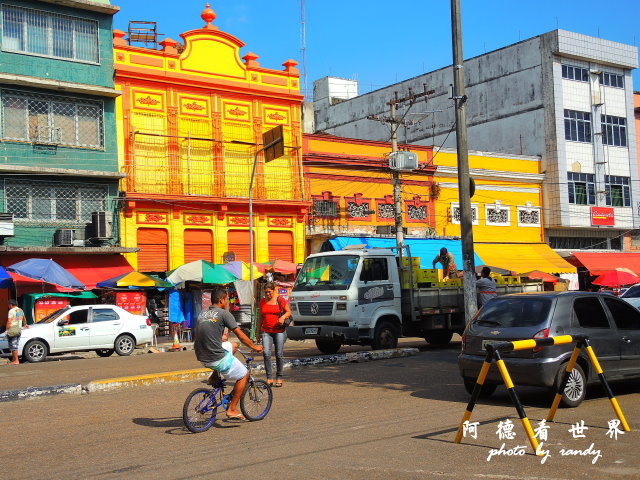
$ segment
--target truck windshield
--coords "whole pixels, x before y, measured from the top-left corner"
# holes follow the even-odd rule
[[[359,257],[352,255],[334,255],[332,256],[321,256],[308,258],[305,262],[296,279],[293,289],[293,291],[320,290],[347,290],[350,286],[359,262]]]

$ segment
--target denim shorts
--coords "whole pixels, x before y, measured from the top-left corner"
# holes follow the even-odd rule
[[[20,335],[12,337],[11,336],[7,336],[7,338],[9,346],[10,351],[17,351],[19,347]]]

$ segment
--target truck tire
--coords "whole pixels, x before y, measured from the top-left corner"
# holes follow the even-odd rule
[[[398,343],[398,335],[396,326],[392,323],[388,321],[382,321],[375,329],[374,337],[372,343],[372,348],[375,350],[396,348]]]
[[[443,346],[449,344],[451,340],[453,335],[453,331],[443,330],[435,330],[425,333],[424,338],[429,344],[434,345]]]
[[[321,353],[326,354],[334,354],[338,352],[341,347],[342,343],[328,340],[316,339],[315,342],[318,349]]]

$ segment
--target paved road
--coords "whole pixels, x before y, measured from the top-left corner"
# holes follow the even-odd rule
[[[47,362],[34,364],[24,363],[17,366],[5,366],[0,364],[0,391],[76,383],[85,384],[93,380],[189,369],[201,368],[201,364],[195,359],[194,351],[186,351],[133,355],[129,357],[120,357],[116,355],[102,359],[92,352],[49,357]],[[320,355],[313,341],[287,341],[284,356],[289,359]],[[418,347],[424,349],[435,349],[421,339],[408,338],[400,340],[399,346],[408,347]],[[370,347],[344,346],[340,352],[349,352],[363,350],[371,350]],[[453,341],[448,348],[459,349],[459,342]],[[0,363],[5,361],[0,358]]]
[[[580,408],[560,410],[548,436],[551,455],[543,465],[530,451],[521,425],[504,389],[499,389],[493,399],[478,406],[472,419],[480,421],[478,438],[453,444],[454,433],[468,400],[456,371],[456,348],[434,350],[428,349],[413,357],[317,368],[303,368],[290,371],[284,388],[274,390],[275,398],[272,411],[263,422],[237,424],[223,420],[206,433],[190,434],[182,427],[181,405],[188,392],[199,384],[174,384],[71,396],[64,395],[2,404],[2,433],[7,445],[2,460],[2,479],[41,478],[85,479],[140,478],[177,479],[208,478],[313,479],[421,479],[425,478],[554,480],[561,479],[638,479],[639,466],[640,388],[613,386],[633,430],[613,440],[606,437],[607,423],[613,416],[608,400],[601,392],[589,398]],[[547,398],[534,389],[520,389],[520,395],[534,424],[547,413]],[[487,458],[492,448],[499,448],[504,441],[507,448],[525,444],[524,456]],[[587,449],[592,442],[603,456],[592,465],[593,456],[561,456],[561,448]],[[508,419],[514,421],[515,440],[499,440],[495,433],[499,422]],[[586,438],[573,439],[567,429],[582,419],[587,427]]]

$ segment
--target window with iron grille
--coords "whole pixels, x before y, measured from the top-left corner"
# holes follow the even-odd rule
[[[626,118],[607,115],[601,115],[602,137],[603,144],[608,145],[626,147],[627,145],[626,122]]]
[[[591,117],[590,113],[565,109],[564,111],[565,139],[567,140],[583,142],[591,142]]]
[[[322,200],[314,199],[313,204],[314,212],[316,217],[331,218],[338,218],[339,214],[338,204],[336,201],[328,200]]]
[[[624,88],[624,76],[622,75],[611,73],[606,72],[602,72],[599,76],[600,81],[601,85],[614,87],[619,88]]]
[[[92,212],[99,211],[105,211],[107,207],[107,186],[75,183],[42,182],[29,180],[20,181],[5,181],[5,200],[6,212],[13,213],[15,220],[28,220],[45,222],[55,220],[59,221],[88,222],[92,221]]]
[[[508,207],[497,205],[486,205],[486,224],[494,226],[510,226],[510,210]]]
[[[451,221],[453,224],[460,224],[461,220],[461,211],[460,207],[458,203],[451,203],[451,215],[452,216]],[[477,204],[471,204],[472,224],[474,225],[478,225],[478,208]]]
[[[379,203],[377,204],[378,210],[377,214],[379,218],[384,219],[391,219],[395,218],[395,204]]]
[[[355,202],[347,202],[347,213],[350,218],[366,218],[371,215],[371,211],[368,202],[364,202],[359,205]]]
[[[103,146],[103,104],[99,102],[94,102],[66,97],[61,97],[28,93],[14,90],[2,89],[0,93],[2,110],[2,139],[9,140],[29,141],[36,143],[50,143],[63,145],[99,148]]]
[[[409,204],[407,210],[407,215],[410,220],[427,220],[427,214],[426,205],[417,206]]]
[[[627,207],[631,206],[630,195],[630,177],[605,175],[605,183],[606,205],[616,207]]]
[[[595,178],[594,174],[568,172],[568,185],[569,203],[583,205],[596,205],[595,184]]]
[[[588,82],[589,80],[589,71],[585,68],[568,65],[562,65],[562,78],[579,81]]]
[[[536,227],[540,226],[541,222],[540,213],[540,208],[536,207],[518,207],[518,226],[527,227]]]
[[[2,50],[6,51],[51,57],[82,62],[99,63],[98,35],[98,22],[93,20],[79,18],[38,10],[8,5],[2,5]]]

